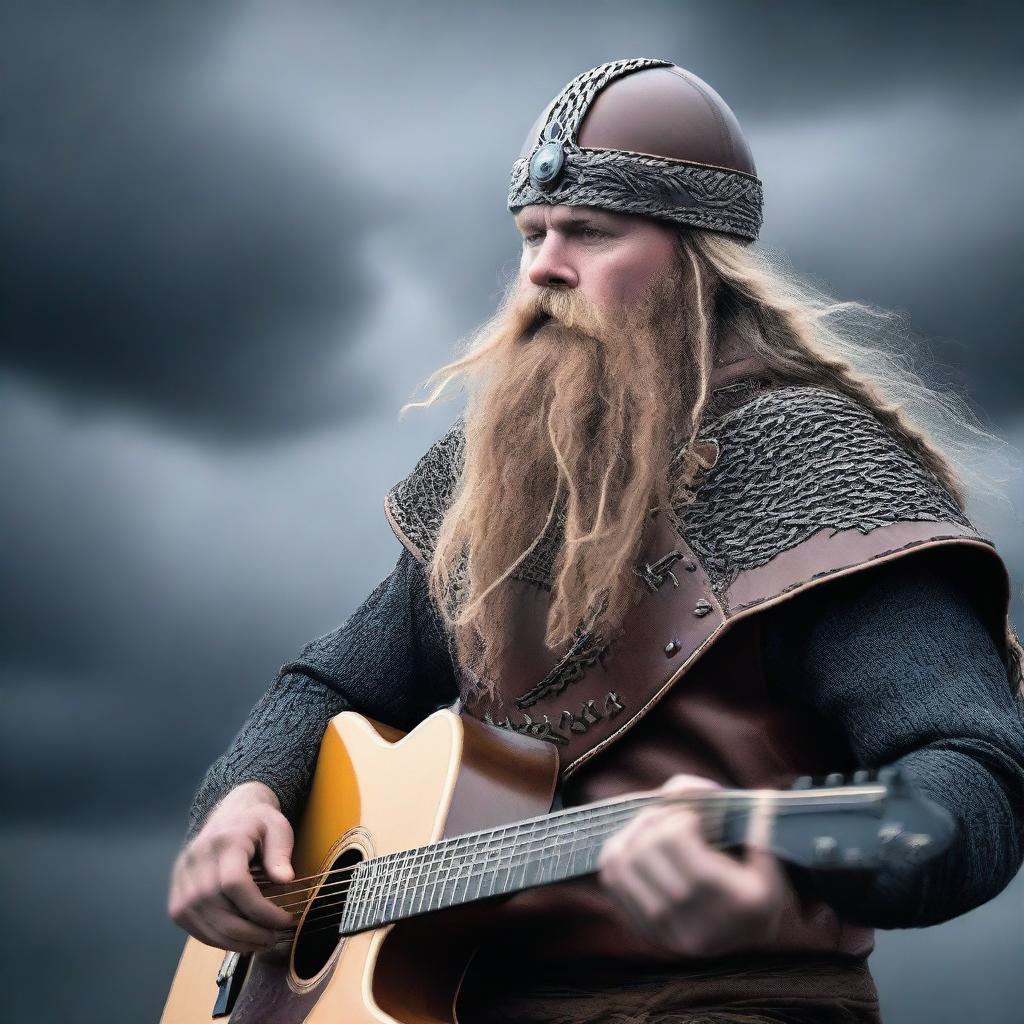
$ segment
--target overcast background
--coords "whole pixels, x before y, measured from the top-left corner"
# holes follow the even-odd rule
[[[940,366],[927,372],[960,388],[996,431],[1019,448],[1024,441],[1021,204],[1024,126],[1020,4],[659,2],[512,3],[70,3],[2,2],[0,265],[3,337],[0,371],[4,789],[5,1020],[137,1022],[157,1019],[183,937],[164,917],[165,885],[193,787],[282,662],[345,618],[399,555],[381,511],[382,496],[449,421],[453,408],[396,421],[397,407],[491,309],[517,259],[517,238],[504,205],[509,168],[534,117],[569,78],[604,60],[637,55],[667,57],[707,79],[734,108],[751,144],[766,195],[763,241],[839,295],[906,310]],[[1024,886],[1020,877],[1000,898],[952,923],[920,932],[881,933],[873,961],[888,1024],[1020,1021],[1024,997]],[[1024,489],[1018,476],[1005,484],[1009,500],[978,511],[1014,572],[1019,626]]]

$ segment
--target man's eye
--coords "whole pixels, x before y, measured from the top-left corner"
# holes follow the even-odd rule
[[[593,227],[581,227],[575,230],[575,235],[587,237],[600,238],[607,237],[607,232]],[[544,233],[536,232],[524,235],[523,240],[524,244],[533,245],[542,241],[544,237]]]

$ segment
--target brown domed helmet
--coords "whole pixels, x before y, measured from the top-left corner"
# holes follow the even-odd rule
[[[625,213],[640,214],[737,236],[747,242],[757,239],[762,220],[762,187],[748,146],[733,112],[715,90],[695,75],[666,60],[635,58],[604,63],[578,76],[565,86],[535,123],[513,168],[507,206],[514,215],[524,206],[537,203],[592,206]]]

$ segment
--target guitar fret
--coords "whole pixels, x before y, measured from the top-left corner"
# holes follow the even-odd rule
[[[477,875],[478,882],[476,894],[476,899],[481,899],[484,878],[486,871],[486,867],[490,854],[490,840],[485,840],[483,848],[483,852]]]
[[[396,874],[396,885],[393,896],[392,918],[397,919],[407,916],[406,900],[409,887],[410,868],[415,855],[408,851],[404,851],[395,858],[397,863]],[[403,883],[399,889],[397,883],[399,879]]]
[[[416,882],[419,889],[419,904],[415,911],[417,913],[422,913],[425,894],[425,887],[423,883],[423,877],[427,860],[428,854],[425,850],[417,865],[417,877]]]
[[[492,897],[497,894],[497,877],[505,847],[503,842],[508,829],[502,828],[499,833],[495,831],[493,855],[489,858],[488,875],[488,896]]]
[[[425,878],[424,885],[425,889],[428,889],[426,900],[427,910],[434,910],[438,909],[434,902],[437,893],[436,884],[436,873],[441,861],[443,861],[443,849],[439,843],[433,847],[433,854],[430,860],[426,873],[429,882]]]
[[[364,880],[364,867],[361,863],[354,872],[352,884],[344,909],[345,929],[353,932],[358,929],[358,920],[361,907],[361,896]]]
[[[383,866],[381,857],[373,859],[373,869],[372,888],[368,904],[367,925],[371,928],[375,926],[377,914],[377,906],[380,896],[380,884]]]
[[[374,911],[373,920],[375,926],[379,926],[384,916],[384,906],[387,898],[389,877],[389,865],[386,858],[381,858],[380,869],[377,888],[377,894],[374,903]]]
[[[367,905],[367,891],[370,885],[370,880],[373,872],[372,861],[364,863],[364,870],[361,876],[361,888],[357,907],[355,924],[357,930],[362,930],[365,925]]]
[[[469,893],[471,884],[478,870],[479,860],[479,851],[476,844],[463,842],[460,846],[461,856],[460,868],[458,872],[452,898],[454,904],[461,904],[469,901]]]
[[[369,889],[368,898],[366,902],[366,914],[365,923],[366,927],[372,927],[374,919],[374,913],[375,903],[378,897],[378,887],[381,868],[380,858],[376,858],[371,862],[372,866],[369,882]]]
[[[521,876],[520,887],[525,889],[526,885],[527,872],[530,865],[530,859],[528,855],[524,859],[522,875]],[[517,839],[519,836],[520,829],[517,829]]]
[[[453,856],[453,848],[447,842],[442,850],[435,878],[433,882],[436,900],[436,909],[444,909],[445,905],[444,896],[445,889],[451,868],[450,864]]]
[[[384,889],[381,919],[379,923],[384,923],[390,921],[394,918],[395,902],[398,896],[397,882],[401,874],[402,853],[397,853],[388,856],[388,863],[387,884]]]

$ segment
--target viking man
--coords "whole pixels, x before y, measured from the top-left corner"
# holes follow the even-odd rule
[[[798,776],[889,768],[951,814],[955,840],[935,859],[840,873],[783,865],[754,837],[744,852],[712,849],[686,806],[649,807],[603,846],[599,874],[521,893],[499,904],[459,996],[462,1021],[878,1021],[878,998],[866,964],[875,929],[927,925],[957,916],[1000,893],[1024,857],[1024,733],[1019,646],[1008,621],[1009,581],[1002,560],[965,514],[965,488],[949,455],[892,397],[892,376],[864,370],[846,326],[853,304],[830,302],[784,273],[754,247],[762,222],[762,184],[734,113],[706,82],[666,60],[626,58],[597,66],[570,81],[537,118],[512,169],[508,205],[523,239],[521,271],[461,357],[437,373],[428,403],[459,381],[470,393],[465,413],[385,498],[385,512],[403,550],[395,568],[349,619],[285,664],[227,752],[210,768],[193,805],[191,834],[174,870],[170,911],[193,935],[224,949],[264,949],[289,922],[253,885],[247,865],[257,855],[271,878],[288,881],[291,840],[327,719],[348,708],[406,731],[441,706],[554,746],[561,766],[556,806],[573,806],[637,791],[786,788]]]

